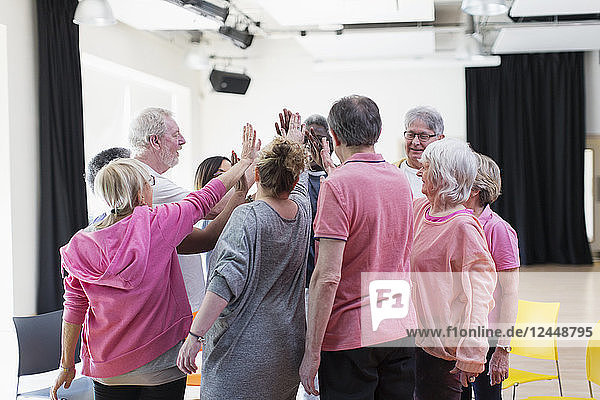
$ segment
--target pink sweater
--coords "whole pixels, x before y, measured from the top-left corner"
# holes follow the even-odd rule
[[[447,360],[456,360],[456,366],[463,371],[478,373],[483,372],[488,346],[487,339],[476,332],[475,337],[461,336],[460,329],[485,329],[487,325],[487,317],[494,304],[492,294],[496,284],[496,275],[494,263],[489,252],[483,230],[478,220],[471,213],[459,212],[448,218],[429,219],[425,216],[430,207],[429,201],[424,198],[414,201],[414,219],[415,223],[413,249],[411,255],[411,276],[413,280],[413,296],[419,328],[428,329],[440,329],[442,336],[416,337],[416,344],[429,354]]]
[[[187,335],[192,319],[191,312],[175,248],[192,230],[194,224],[205,215],[225,195],[225,187],[221,181],[214,179],[201,190],[190,194],[183,201],[153,207],[141,206],[135,208],[133,214],[107,228],[92,232],[80,231],[60,251],[62,258],[62,268],[70,274],[65,279],[64,321],[75,324],[83,324],[81,354],[84,375],[101,378],[117,376],[141,366],[154,359],[175,345]]]

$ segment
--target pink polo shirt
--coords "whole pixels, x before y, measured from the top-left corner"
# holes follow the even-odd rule
[[[520,267],[520,261],[517,235],[514,229],[496,213],[492,211],[489,205],[484,208],[479,218],[480,223],[482,224],[488,246],[495,264],[496,271],[498,272],[512,269]],[[495,323],[512,323],[515,321],[500,321],[499,317],[502,294],[502,287],[498,284],[494,292],[495,307],[491,312],[488,318],[490,324]]]
[[[409,265],[413,236],[412,194],[407,178],[399,169],[386,162],[380,154],[368,153],[356,153],[322,183],[319,194],[317,212],[314,223],[315,238],[336,239],[346,241],[342,264],[340,281],[322,346],[322,351],[334,351],[358,348],[406,337],[405,329],[415,326],[414,312],[411,305],[408,315],[400,319],[387,319],[373,332],[371,324],[370,304],[367,286],[360,280],[368,275],[410,281]]]

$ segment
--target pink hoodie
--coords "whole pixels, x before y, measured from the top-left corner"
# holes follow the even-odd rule
[[[64,321],[75,324],[83,324],[81,354],[84,375],[101,378],[117,376],[141,366],[161,355],[185,337],[189,330],[192,316],[175,248],[192,230],[194,224],[205,215],[225,195],[225,185],[215,178],[200,191],[193,192],[180,202],[160,205],[153,208],[142,206],[136,207],[133,213],[110,227],[91,232],[79,231],[60,251],[62,258],[62,267],[70,274],[65,279]]]

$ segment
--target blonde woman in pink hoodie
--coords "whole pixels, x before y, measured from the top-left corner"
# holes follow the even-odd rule
[[[130,159],[115,160],[103,168],[96,177],[96,192],[105,200],[110,209],[110,214],[100,222],[76,233],[68,244],[61,249],[62,269],[68,273],[64,280],[65,292],[62,350],[60,365],[61,370],[51,391],[51,398],[57,400],[57,389],[63,385],[68,388],[75,376],[74,361],[76,343],[81,333],[82,374],[94,378],[95,400],[113,399],[183,399],[185,390],[185,375],[175,366],[178,351],[189,332],[192,316],[175,248],[192,230],[194,224],[204,216],[242,176],[255,159],[260,146],[252,126],[248,124],[244,128],[241,160],[227,172],[212,180],[202,189],[192,193],[179,202],[152,207],[152,192],[153,178],[138,160]]]
[[[478,158],[464,141],[453,139],[442,139],[429,145],[424,151],[421,158],[422,167],[418,173],[422,178],[425,198],[414,200],[414,239],[411,257],[411,277],[413,281],[413,295],[419,328],[428,330],[429,335],[423,333],[416,337],[416,378],[414,399],[419,400],[458,400],[461,396],[462,387],[474,381],[478,374],[483,372],[488,348],[487,338],[478,333],[487,328],[488,315],[493,306],[492,294],[496,284],[496,274],[494,264],[487,245],[483,228],[473,213],[462,205],[469,197],[478,167]]]

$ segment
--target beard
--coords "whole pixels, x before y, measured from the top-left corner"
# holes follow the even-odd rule
[[[171,168],[178,164],[179,158],[177,152],[169,152],[167,149],[161,148],[159,152],[159,156],[162,162],[170,168]]]

